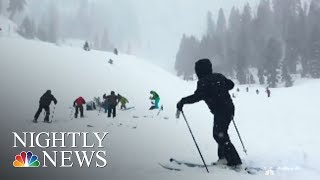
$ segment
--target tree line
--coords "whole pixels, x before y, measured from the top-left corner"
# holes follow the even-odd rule
[[[134,33],[138,33],[133,26],[135,22],[131,22],[132,26],[132,35],[127,35],[128,37],[123,37],[122,32],[115,32],[111,30],[115,26],[120,26],[119,23],[116,25],[116,22],[110,22],[116,14],[110,12],[112,8],[107,2],[102,1],[78,0],[71,1],[57,0],[53,1],[49,0],[0,0],[0,15],[4,15],[14,22],[18,25],[18,33],[25,38],[30,39],[38,39],[42,41],[53,43],[58,43],[62,42],[67,38],[87,40],[92,48],[93,49],[105,51],[113,51],[115,46],[127,49],[127,53],[130,53],[130,43],[133,42],[132,37],[136,37]],[[64,8],[66,4],[68,8]],[[135,19],[132,14],[132,19]],[[120,23],[122,25],[126,23]]]
[[[206,18],[207,26],[206,33],[199,39],[192,35],[183,35],[180,44],[176,57],[175,68],[177,75],[182,77],[187,80],[193,79],[194,75],[193,67],[196,60],[200,58],[209,58],[214,65],[215,71],[226,74],[230,77],[237,79],[240,84],[260,83],[271,87],[284,86],[289,87],[293,85],[293,78],[298,76],[303,77],[320,78],[320,0],[312,0],[309,4],[300,0],[261,0],[256,11],[254,13],[249,4],[245,5],[241,12],[236,6],[232,8],[227,21],[223,9],[220,9],[218,15],[216,23],[214,21],[211,12],[208,12]]]

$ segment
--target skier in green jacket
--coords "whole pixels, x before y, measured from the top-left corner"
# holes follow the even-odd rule
[[[120,109],[126,109],[126,103],[130,103],[129,102],[127,99],[127,98],[124,97],[119,94],[118,93],[118,98],[120,103],[121,103]]]
[[[159,105],[160,97],[155,91],[150,91],[150,93],[152,96],[151,95],[150,100],[154,101],[153,100],[155,101],[150,103],[154,104],[150,107],[150,109],[148,110],[159,109]]]

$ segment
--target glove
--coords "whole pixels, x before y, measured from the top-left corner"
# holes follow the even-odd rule
[[[177,103],[177,109],[180,111],[184,110],[183,109],[183,105],[184,105],[181,100]]]

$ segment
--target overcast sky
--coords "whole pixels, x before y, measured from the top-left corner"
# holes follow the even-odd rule
[[[143,55],[156,61],[162,65],[172,67],[179,44],[181,38],[183,33],[196,35],[200,38],[206,29],[206,15],[208,11],[211,11],[216,18],[219,8],[224,8],[227,17],[232,6],[242,8],[246,2],[250,3],[253,9],[256,9],[258,0],[119,0],[124,3],[130,1],[136,13],[140,27],[140,34],[143,44]]]
[[[249,2],[253,10],[257,10],[257,4],[259,0],[89,0],[95,3],[97,8],[95,14],[102,14],[91,21],[95,23],[94,30],[100,32],[107,27],[111,39],[119,47],[120,51],[126,51],[128,44],[132,45],[133,54],[147,58],[165,67],[172,69],[182,34],[194,35],[200,38],[206,30],[206,16],[208,11],[212,12],[215,22],[219,8],[223,8],[227,19],[230,9],[235,6],[242,10],[245,3]],[[77,11],[80,0],[42,0],[40,1],[50,3],[54,2],[67,14]],[[39,19],[47,11],[46,6],[39,6],[39,0],[29,0],[31,14]]]

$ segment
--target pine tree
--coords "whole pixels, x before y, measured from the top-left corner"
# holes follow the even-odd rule
[[[308,33],[307,14],[308,5],[309,4],[305,3],[303,8],[299,11],[298,23],[299,39],[298,38],[299,44],[299,54],[301,58],[302,72],[302,77],[306,77],[309,73],[308,60]]]
[[[268,40],[272,37],[276,37],[276,32],[275,32],[277,28],[275,25],[274,19],[274,15],[271,9],[270,1],[268,0],[261,0],[258,7],[257,11],[257,15],[255,19],[254,18],[254,23],[252,31],[252,35],[254,46],[254,55],[256,62],[255,61],[256,66],[260,69],[263,69],[263,65],[265,64],[266,60],[264,54],[264,52],[267,46]]]
[[[39,40],[44,41],[48,41],[47,25],[47,22],[43,16],[37,28],[37,31],[36,36]]]
[[[215,34],[215,24],[212,18],[212,13],[209,11],[207,14],[207,33],[206,33],[209,37],[213,37]]]
[[[226,21],[223,9],[220,9],[219,12],[217,23],[216,33],[216,37],[214,39],[215,43],[214,48],[216,52],[215,55],[215,61],[219,64],[225,64],[226,48],[226,36],[227,28]]]
[[[9,17],[12,21],[13,19],[13,18],[17,12],[19,12],[23,11],[26,4],[26,1],[24,0],[9,0],[9,7],[7,9],[8,12],[10,12],[10,15]]]
[[[184,66],[185,56],[187,52],[186,53],[187,49],[186,48],[187,38],[185,34],[184,33],[181,39],[178,51],[176,57],[175,65],[175,69],[177,72],[177,76],[182,76],[184,73]]]
[[[263,85],[265,84],[264,71],[263,69],[259,68],[258,70],[258,74],[259,82],[262,86]]]
[[[0,16],[2,14],[3,4],[2,0],[0,0]]]
[[[252,19],[251,14],[251,9],[248,3],[244,8],[243,15],[242,13],[241,20],[241,24],[239,38],[238,44],[237,67],[236,69],[237,73],[237,78],[240,84],[243,84],[248,83],[246,78],[248,69],[249,66],[252,61],[252,42],[250,38],[251,38],[251,23]]]
[[[200,42],[193,36],[188,37],[184,34],[181,40],[178,52],[176,56],[175,68],[178,76],[183,76],[183,79],[188,80],[193,80],[194,70],[194,64],[201,56],[200,57],[199,52]]]
[[[287,68],[284,64],[282,67],[282,81],[285,82],[285,87],[289,87],[293,86],[293,80],[290,74],[289,73],[288,66]]]
[[[241,27],[241,18],[239,10],[237,8],[233,7],[230,13],[229,22],[229,27],[227,32],[226,41],[226,55],[227,71],[232,77],[233,73],[234,68],[235,69],[237,60],[239,52],[238,45],[239,38],[239,34]]]
[[[288,2],[288,8],[289,12],[287,12],[286,19],[286,25],[283,36],[286,45],[285,52],[285,60],[286,66],[290,67],[289,68],[289,73],[296,73],[296,65],[299,59],[299,53],[300,39],[301,35],[300,32],[299,15],[299,11],[301,11],[302,7],[300,0],[292,0]]]
[[[35,25],[32,19],[31,21],[29,17],[25,17],[21,25],[19,26],[18,33],[22,36],[28,39],[33,39],[35,37],[36,31]]]
[[[226,20],[223,9],[221,8],[220,8],[218,16],[217,25],[217,34],[219,34],[220,35],[225,33],[227,29]]]
[[[265,54],[267,62],[266,61],[265,67],[267,74],[267,82],[269,86],[269,87],[274,88],[276,87],[278,81],[277,76],[278,75],[277,71],[279,68],[279,62],[282,56],[282,52],[281,43],[277,40],[273,38],[271,38],[268,43]]]
[[[319,22],[320,12],[320,0],[312,0],[310,7],[308,19],[309,19],[309,27],[310,31],[309,44],[310,71],[311,76],[314,78],[320,78],[320,35],[319,37],[320,31],[320,26]]]

